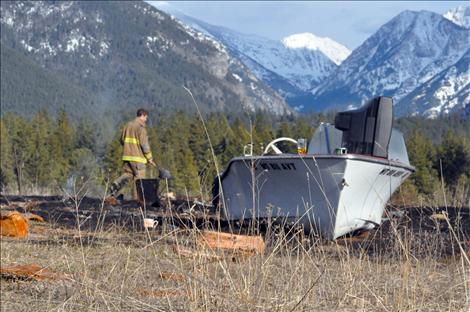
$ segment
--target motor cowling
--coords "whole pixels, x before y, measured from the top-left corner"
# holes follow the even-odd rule
[[[347,148],[348,153],[368,155],[384,158],[388,158],[388,148],[392,130],[393,116],[393,102],[391,97],[377,97],[368,102],[359,109],[338,113],[335,118],[335,127],[343,132],[342,141],[342,146]]]

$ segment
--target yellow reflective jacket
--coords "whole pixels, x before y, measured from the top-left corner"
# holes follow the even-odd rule
[[[149,144],[147,132],[145,127],[145,123],[138,118],[137,118],[127,123],[127,124],[123,130],[121,137],[121,143],[123,146],[123,153],[122,160],[127,161],[141,163],[145,164],[152,159],[152,155]]]

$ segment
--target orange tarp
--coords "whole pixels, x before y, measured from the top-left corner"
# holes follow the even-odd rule
[[[4,215],[2,214],[0,218],[0,236],[21,237],[27,237],[29,228],[28,221],[23,215],[16,211],[12,211],[14,212],[9,212]]]

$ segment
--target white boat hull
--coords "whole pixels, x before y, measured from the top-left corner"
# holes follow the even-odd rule
[[[382,216],[387,202],[393,193],[413,171],[412,167],[391,161],[368,156],[350,155],[290,155],[247,157],[234,158],[221,176],[220,204],[228,220],[239,220],[255,218],[276,218],[293,220],[305,228],[316,232],[329,239],[334,239],[356,230],[369,229],[381,223]]]

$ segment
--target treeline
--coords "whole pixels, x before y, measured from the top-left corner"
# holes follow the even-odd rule
[[[407,203],[435,205],[463,205],[470,206],[470,118],[465,117],[461,114],[449,114],[436,119],[428,119],[417,116],[397,119],[393,125],[402,131],[404,135],[411,164],[416,167],[416,171],[403,186],[395,198]]]
[[[2,192],[26,194],[33,193],[72,193],[86,189],[93,195],[103,195],[107,184],[121,174],[122,160],[121,162],[122,148],[119,142],[120,132],[125,123],[113,129],[114,137],[106,140],[102,138],[103,125],[88,122],[84,120],[72,123],[64,111],[60,111],[54,119],[47,111],[40,111],[31,119],[9,113],[3,115],[0,120],[1,134],[1,156],[0,183]],[[278,128],[272,126],[273,118],[259,113],[253,120],[251,125],[239,118],[230,121],[222,114],[209,114],[204,117],[204,125],[198,116],[189,116],[184,112],[178,112],[172,115],[153,119],[147,129],[149,134],[152,151],[159,165],[170,170],[173,176],[169,188],[178,193],[196,195],[209,194],[217,170],[221,171],[228,160],[243,153],[244,146],[253,141],[254,153],[258,154],[262,152],[263,146],[277,136],[310,137],[313,130],[307,119],[299,119],[294,123],[290,121],[281,121]],[[147,177],[156,177],[158,174],[154,168],[148,168]],[[217,162],[217,169],[214,163],[214,155]]]
[[[448,131],[443,137],[440,144],[435,144],[419,130],[415,130],[409,137],[407,141],[407,145],[410,161],[416,168],[416,172],[412,175],[410,180],[404,186],[408,202],[413,199],[424,204],[435,203],[457,205],[461,204],[470,206],[470,141],[464,137],[456,135],[454,131]]]
[[[99,174],[99,155],[97,155],[96,136],[93,125],[83,121],[76,125],[72,125],[67,115],[64,111],[59,112],[56,118],[51,118],[47,111],[39,111],[33,118],[29,119],[13,114],[4,114],[0,120],[1,159],[0,178],[0,185],[3,192],[16,192],[20,194],[33,193],[56,193],[63,190],[75,177],[82,179],[88,179]]]
[[[109,182],[120,174],[122,163],[120,159],[122,150],[119,142],[120,128],[113,129],[114,137],[110,139],[103,139],[101,125],[83,120],[72,123],[65,112],[61,110],[54,119],[45,111],[39,111],[32,119],[12,114],[4,114],[0,120],[1,150],[0,184],[3,193],[75,193],[80,192],[102,197]],[[277,137],[310,138],[316,126],[323,121],[332,121],[332,115],[313,114],[301,117],[291,117],[281,120],[262,114],[228,118],[220,112],[206,115],[203,122],[198,115],[189,116],[184,112],[178,112],[164,117],[152,118],[148,130],[152,149],[158,164],[170,170],[173,176],[168,188],[180,194],[209,196],[212,183],[217,171],[221,171],[231,158],[242,154],[247,143],[253,142],[254,154],[261,154],[266,144]],[[420,119],[410,123],[409,119],[400,119],[395,124],[405,132],[410,161],[418,170],[403,187],[400,196],[408,201],[420,201],[424,203],[432,203],[446,195],[448,201],[455,200],[467,204],[470,197],[470,130],[470,121],[459,118],[450,123],[446,118],[455,117],[444,117],[435,121]],[[158,175],[155,169],[149,168],[147,175],[154,178]],[[295,151],[295,147],[287,144],[283,148]],[[444,129],[443,136],[435,129]]]

